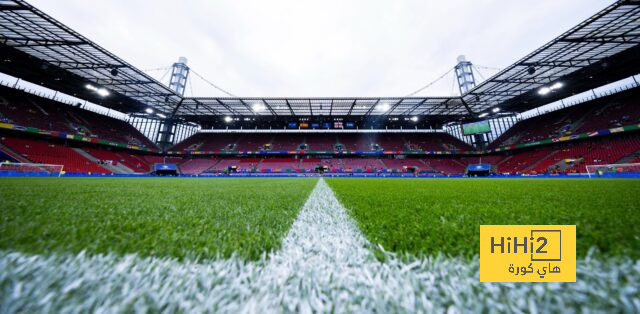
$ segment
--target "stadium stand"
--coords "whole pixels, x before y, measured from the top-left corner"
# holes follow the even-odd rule
[[[452,158],[429,158],[427,159],[423,159],[424,164],[432,169],[437,172],[447,175],[460,175],[465,172],[466,166],[460,162]]]
[[[550,172],[567,173],[586,172],[585,165],[597,165],[619,163],[620,160],[627,156],[634,154],[640,146],[640,138],[636,137],[625,137],[612,139],[573,143],[568,143],[557,148],[544,159],[540,160],[536,166],[530,169],[530,173],[545,173]]]
[[[345,150],[354,151],[375,151],[374,146],[376,142],[370,134],[342,134],[338,136],[340,145],[341,143]]]
[[[261,159],[259,158],[226,158],[221,160],[210,168],[210,172],[222,172],[227,171],[228,168],[233,166],[237,167],[237,171],[243,171],[247,172],[252,170],[256,168],[259,164]]]
[[[32,127],[44,130],[62,132],[96,138],[153,149],[158,147],[127,122],[106,116],[48,99],[5,87],[0,87],[0,113],[5,123],[11,123],[26,127]]]
[[[62,145],[50,143],[45,141],[36,140],[7,136],[2,136],[0,139],[1,143],[26,158],[31,162],[36,163],[64,165],[64,171],[70,173],[99,173],[106,174],[112,172],[105,168],[89,160],[71,148]]]
[[[306,171],[314,171],[316,166],[326,166],[330,172],[337,172],[344,168],[341,159],[333,158],[303,158],[300,164],[300,168]]]
[[[300,150],[300,145],[305,143],[309,147],[305,150],[316,151],[333,151],[337,150],[336,144],[341,144],[343,150],[356,151],[368,151],[391,150],[395,151],[416,150],[433,151],[456,150],[474,150],[471,146],[448,134],[442,133],[394,134],[374,133],[352,134],[279,134],[272,135],[262,134],[197,133],[171,148],[170,151],[258,151],[262,150],[283,151],[293,151]]]
[[[149,155],[145,155],[143,156],[136,156],[136,157],[145,161],[150,165],[152,165],[158,163],[168,163],[179,164],[183,162],[183,158],[182,157],[170,156],[163,156]]]
[[[409,149],[406,143],[406,139],[402,135],[392,134],[380,134],[378,137],[378,143],[382,148],[383,150],[400,151],[405,151]]]
[[[536,165],[537,162],[548,156],[553,152],[550,148],[546,147],[542,147],[532,151],[520,152],[514,153],[509,159],[502,163],[498,165],[497,171],[500,173],[504,173],[515,174],[522,173],[528,168]]]
[[[457,149],[462,150],[474,150],[471,146],[448,134],[442,133],[429,133],[423,134],[419,133],[417,134],[407,134],[403,137],[406,139],[406,146],[411,150],[416,151],[420,150],[425,151],[436,151],[453,150]]]
[[[381,159],[375,158],[342,158],[343,169],[348,172],[351,171],[357,172],[358,171],[374,172],[377,169],[383,169],[385,166]]]
[[[93,156],[97,159],[103,162],[115,164],[121,164],[134,172],[139,173],[146,173],[151,171],[151,167],[145,160],[140,158],[135,155],[125,152],[115,152],[111,150],[107,149],[90,147],[86,147],[82,149],[87,152]]]
[[[421,171],[428,169],[427,165],[420,159],[407,158],[399,159],[390,158],[388,159],[383,159],[382,161],[386,169],[394,170],[399,171],[403,171],[407,169],[405,168],[412,167],[417,167]]]
[[[305,134],[287,134],[285,135],[275,135],[273,138],[271,145],[272,145],[271,150],[276,151],[292,151],[300,149],[301,144],[305,143]]]
[[[300,160],[293,158],[265,158],[259,163],[258,167],[261,171],[265,171],[268,169],[273,172],[277,172],[287,170],[285,169],[294,170],[299,169]]]
[[[265,150],[265,145],[270,145],[273,135],[267,134],[250,134],[248,135],[244,134],[236,137],[237,141],[235,143],[235,151],[254,151]]]
[[[640,134],[636,133],[590,139],[586,139],[574,142],[558,143],[552,145],[542,146],[521,151],[515,151],[500,160],[495,155],[498,172],[512,174],[525,173],[530,174],[553,173],[567,173],[586,172],[585,165],[609,164],[625,162],[634,162],[634,156],[640,149]]]
[[[339,142],[334,134],[307,134],[305,137],[305,143],[308,147],[308,150],[315,151],[332,151],[335,149],[335,145]]]
[[[583,133],[633,124],[640,123],[640,98],[632,93],[628,92],[606,97],[534,117],[517,123],[488,146],[493,148],[520,143],[526,143],[554,137]]]
[[[194,175],[198,175],[213,167],[220,161],[219,159],[207,158],[195,158],[193,159],[189,159],[179,165],[180,172],[183,174]]]

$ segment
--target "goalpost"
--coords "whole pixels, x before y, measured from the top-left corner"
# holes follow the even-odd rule
[[[64,165],[47,164],[33,163],[24,163],[4,162],[0,162],[0,173],[5,172],[9,173],[22,174],[44,175],[49,176],[55,176],[60,177],[64,172]]]
[[[640,163],[625,163],[623,164],[616,164],[594,165],[586,165],[585,168],[590,179],[592,176],[599,177],[609,174],[636,173],[640,173]]]

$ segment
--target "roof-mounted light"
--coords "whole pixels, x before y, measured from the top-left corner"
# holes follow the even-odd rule
[[[390,109],[390,105],[387,103],[383,103],[376,106],[376,109],[381,112],[385,112],[389,110]]]
[[[552,85],[543,87],[538,90],[538,94],[543,96],[549,94],[549,93],[557,90],[563,87],[565,85],[561,82],[557,82]]]
[[[260,112],[264,110],[265,108],[264,104],[260,103],[255,103],[252,107],[254,112]]]
[[[85,88],[94,92],[98,94],[99,96],[104,97],[108,96],[110,94],[108,90],[104,88],[100,88],[96,87],[91,84],[87,84],[86,83]]]
[[[104,88],[100,88],[96,90],[96,93],[101,96],[104,97],[108,96],[110,94],[108,90]]]

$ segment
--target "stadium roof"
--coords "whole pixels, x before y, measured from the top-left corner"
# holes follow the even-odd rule
[[[639,73],[638,48],[640,41],[640,0],[624,0],[618,1],[490,78],[461,97],[451,97],[311,98],[268,98],[218,97],[182,98],[161,83],[22,0],[0,0],[0,51],[9,56],[0,61],[0,71],[26,79],[39,80],[42,85],[93,101],[98,100],[101,105],[125,112],[141,112],[148,106],[160,112],[184,117],[234,115],[285,116],[321,116],[416,115],[449,116],[453,119],[471,117],[499,106],[505,111],[524,111],[570,95]],[[556,82],[563,82],[566,87],[545,97],[538,95],[537,90]],[[85,89],[87,83],[108,89],[114,95],[101,99]]]
[[[50,65],[74,74],[82,78],[87,83],[92,83],[99,87],[103,87],[163,112],[169,112],[180,101],[180,97],[164,85],[128,63],[44,13],[23,1],[17,0],[0,0],[0,40],[4,46],[11,47],[38,59],[46,62]],[[111,74],[112,70],[117,70],[117,75]],[[84,88],[84,84],[79,87]]]
[[[579,70],[587,68],[603,60],[637,46],[640,42],[640,1],[618,1],[548,43],[495,75],[472,90],[463,97],[466,102],[472,104],[472,108],[481,111],[490,106],[502,104],[516,97],[559,81],[563,81],[567,76]],[[535,73],[529,74],[529,68],[535,69]],[[634,61],[639,62],[637,54]]]
[[[459,97],[393,97],[371,98],[318,98],[185,98],[177,114],[188,116],[212,114],[217,115],[255,115],[296,116],[355,116],[378,115],[463,115],[468,112],[463,105]]]

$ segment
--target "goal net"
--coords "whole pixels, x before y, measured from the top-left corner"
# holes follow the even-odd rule
[[[51,176],[55,176],[59,177],[64,173],[63,169],[64,165],[47,164],[33,163],[24,163],[2,162],[0,165],[0,173],[7,175],[32,175]]]
[[[627,163],[625,164],[616,164],[594,165],[586,165],[585,167],[589,178],[593,177],[614,176],[618,176],[622,175],[635,173],[640,175],[640,163]]]

